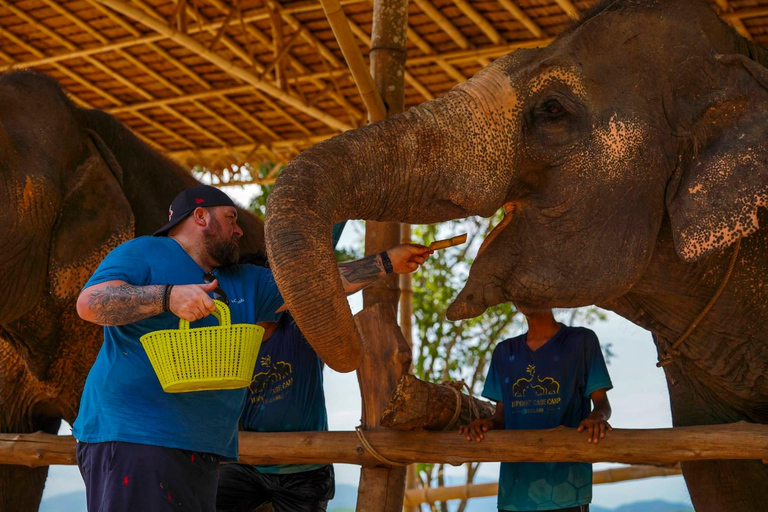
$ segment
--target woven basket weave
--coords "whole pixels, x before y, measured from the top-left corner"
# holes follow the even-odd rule
[[[215,300],[216,310],[212,313],[219,321],[219,326],[196,328],[190,329],[188,320],[180,319],[179,328],[152,332],[142,336],[140,340],[164,391],[168,393],[208,390],[234,389],[246,387],[250,384],[257,359],[264,331],[263,327],[247,324],[238,324],[232,325],[229,308],[221,301]]]

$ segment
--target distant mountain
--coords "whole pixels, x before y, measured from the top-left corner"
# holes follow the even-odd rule
[[[86,499],[84,491],[74,491],[76,492],[65,493],[47,497],[41,502],[39,512],[86,512]]]
[[[691,506],[681,503],[674,503],[663,500],[654,500],[652,501],[642,501],[624,505],[614,509],[609,509],[593,506],[590,507],[591,512],[695,512]]]

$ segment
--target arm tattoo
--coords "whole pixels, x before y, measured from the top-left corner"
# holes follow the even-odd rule
[[[351,294],[364,288],[386,274],[380,255],[376,254],[356,261],[346,262],[338,264],[338,270],[347,294]]]
[[[94,322],[106,326],[116,326],[130,324],[158,314],[163,313],[163,295],[164,285],[140,286],[134,286],[126,284],[108,286],[92,292],[89,301],[90,308],[94,313]]]

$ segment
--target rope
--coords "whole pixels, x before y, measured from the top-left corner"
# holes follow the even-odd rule
[[[469,396],[469,405],[470,413],[469,422],[473,421],[473,419],[479,418],[479,413],[476,405],[473,399],[471,390],[466,382],[462,380],[463,381],[443,381],[441,385],[446,386],[454,392],[456,399],[456,406],[452,417],[450,421],[443,430],[445,431],[453,429],[461,414],[461,401],[462,397],[461,390],[466,389]]]
[[[377,451],[369,441],[365,435],[364,431],[361,426],[357,426],[355,429],[358,438],[364,448],[368,450],[373,457],[380,462],[386,465],[393,466],[407,466],[408,464],[391,460],[387,458]]]
[[[682,344],[692,333],[703,319],[709,312],[715,304],[724,290],[731,276],[735,266],[740,249],[741,237],[736,242],[725,276],[717,289],[705,307],[693,321],[682,335],[671,345],[670,349],[665,351],[659,356],[659,360],[655,366],[662,367],[669,365],[673,360],[673,356],[681,355],[678,349]]]

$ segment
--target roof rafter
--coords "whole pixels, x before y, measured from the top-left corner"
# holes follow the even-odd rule
[[[454,4],[476,25],[481,29],[481,30],[493,43],[498,44],[506,42],[506,41],[486,18],[482,15],[466,0],[453,0]]]
[[[352,128],[348,125],[341,122],[317,108],[309,107],[301,100],[283,91],[246,70],[229,61],[217,53],[207,49],[197,41],[188,36],[179,33],[166,24],[159,21],[120,0],[98,0],[102,3],[126,16],[140,22],[157,31],[166,35],[178,43],[203,57],[230,74],[251,84],[263,92],[280,100],[294,108],[323,122],[329,126],[338,130],[346,130]]]
[[[579,19],[579,12],[571,0],[554,0],[568,16],[573,19]]]

